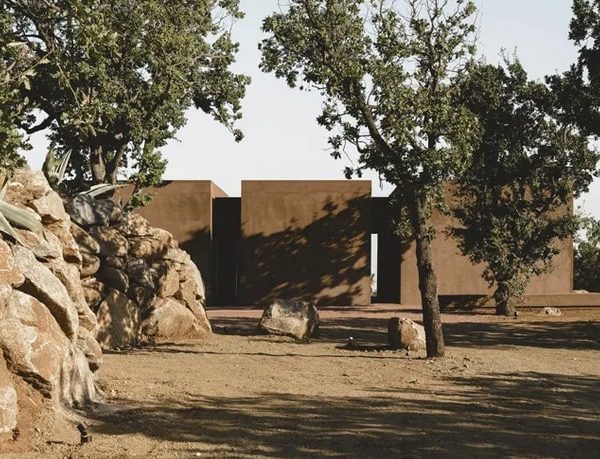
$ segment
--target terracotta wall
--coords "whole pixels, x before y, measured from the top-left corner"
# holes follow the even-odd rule
[[[301,297],[313,300],[321,304],[340,305],[361,305],[370,304],[371,297],[370,278],[370,225],[369,210],[371,190],[371,181],[343,181],[243,181],[242,186],[241,217],[241,249],[239,261],[238,299],[241,304],[254,304],[276,297]]]
[[[466,257],[462,255],[454,239],[444,234],[444,230],[451,224],[452,218],[435,211],[432,218],[436,231],[436,237],[432,243],[434,267],[436,272],[438,283],[438,295],[458,296],[467,295],[491,295],[493,292],[482,278],[483,266],[475,265]],[[554,258],[554,271],[533,278],[526,294],[530,295],[541,294],[557,294],[568,293],[572,292],[573,266],[573,247],[572,240],[567,240],[561,246],[561,253]],[[401,303],[409,305],[421,305],[421,300],[418,285],[418,274],[416,264],[415,244],[413,241],[401,255]]]

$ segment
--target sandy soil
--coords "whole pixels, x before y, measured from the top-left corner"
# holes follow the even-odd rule
[[[108,402],[95,408],[87,422],[94,441],[79,447],[79,433],[67,424],[49,425],[43,435],[51,441],[38,441],[30,457],[375,457],[600,457],[600,310],[568,310],[559,318],[538,317],[534,312],[522,312],[518,319],[498,318],[488,313],[444,314],[448,356],[434,360],[385,349],[387,318],[396,315],[420,319],[419,311],[399,310],[397,306],[379,305],[368,308],[333,308],[322,311],[322,338],[301,344],[284,337],[258,335],[253,331],[261,311],[236,309],[208,311],[217,334],[211,342],[200,345],[172,345],[108,354],[98,376]],[[341,348],[349,336],[354,336],[360,348],[353,350]]]

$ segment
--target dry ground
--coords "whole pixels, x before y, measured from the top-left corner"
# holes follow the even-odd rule
[[[51,441],[37,443],[34,457],[384,457],[600,457],[600,310],[567,310],[562,318],[544,318],[526,310],[518,319],[498,318],[488,313],[443,315],[448,346],[447,358],[431,360],[385,349],[387,320],[392,314],[419,319],[418,311],[398,310],[396,306],[378,305],[372,307],[322,310],[322,337],[309,343],[298,343],[288,338],[257,335],[253,330],[261,311],[237,309],[208,311],[217,334],[211,342],[202,345],[166,346],[108,354],[99,375],[108,403],[97,407],[88,422],[94,441],[78,447],[78,433],[72,428],[47,426]],[[353,335],[360,346],[356,351],[340,348]]]

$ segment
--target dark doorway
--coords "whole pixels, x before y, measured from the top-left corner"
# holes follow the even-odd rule
[[[214,305],[233,306],[237,304],[238,279],[238,253],[240,241],[241,215],[241,198],[214,198],[213,203],[213,294],[210,303]]]
[[[376,259],[377,267],[377,294],[373,301],[381,303],[400,303],[400,284],[401,268],[400,270],[402,244],[400,238],[394,234],[393,219],[394,214],[393,209],[389,202],[389,198],[381,197],[371,198],[371,234],[377,234],[377,255]]]

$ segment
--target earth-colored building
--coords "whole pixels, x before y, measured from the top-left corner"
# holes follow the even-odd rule
[[[205,278],[209,295],[209,304],[230,305],[253,305],[278,297],[301,297],[325,305],[364,305],[373,302],[400,303],[410,305],[420,305],[414,244],[404,244],[393,234],[391,220],[394,213],[386,198],[371,197],[371,181],[352,180],[326,181],[243,181],[241,197],[229,197],[211,181],[168,181],[153,190],[156,198],[140,212],[154,225],[170,231],[199,266]],[[482,268],[473,264],[459,252],[456,242],[443,231],[451,222],[447,216],[437,213],[432,217],[437,233],[433,248],[440,300],[446,302],[455,299],[484,299],[492,293],[481,276]],[[572,292],[573,250],[572,241],[566,241],[559,255],[554,259],[554,271],[534,278],[528,289],[524,304],[537,305],[571,304],[585,307],[588,302],[597,302],[597,298]],[[371,297],[371,251],[372,235],[377,235],[377,297]]]

